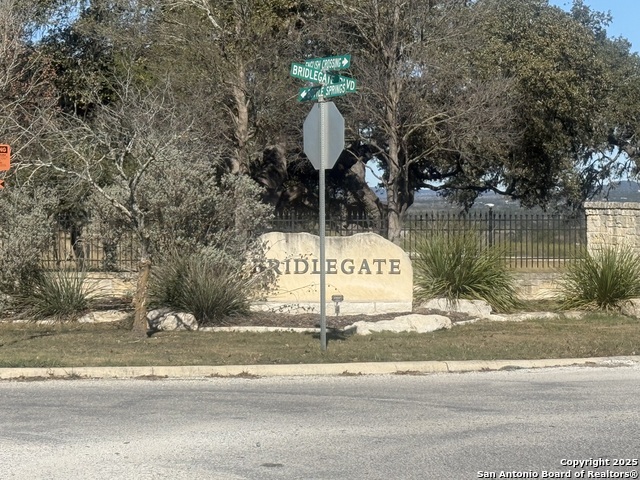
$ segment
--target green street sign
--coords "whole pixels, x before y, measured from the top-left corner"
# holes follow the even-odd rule
[[[321,70],[315,69],[302,64],[292,63],[290,73],[292,77],[308,81],[325,85],[335,83],[345,82],[348,78],[335,74],[328,73]]]
[[[297,63],[291,63],[290,75],[295,78],[307,81],[316,84],[300,89],[297,97],[298,101],[311,101],[344,95],[348,93],[356,92],[356,80],[350,77],[346,77],[336,73],[334,71],[350,67],[351,55],[345,55],[305,60],[305,64]]]
[[[298,101],[316,101],[320,96],[327,98],[345,95],[347,93],[351,93],[356,91],[356,81],[357,80],[345,77],[341,77],[346,81],[327,85],[318,85],[310,87],[302,88],[299,90]]]
[[[327,57],[310,59],[305,61],[305,66],[318,70],[327,71],[340,70],[349,68],[351,61],[351,54],[346,54],[346,55]]]
[[[316,86],[308,87],[299,89],[297,100],[301,102],[306,101],[316,100],[318,96],[317,93],[322,88],[321,84]]]

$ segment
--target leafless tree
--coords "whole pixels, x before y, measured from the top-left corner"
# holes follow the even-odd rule
[[[31,31],[29,27],[35,14],[37,4],[13,0],[3,0],[0,4],[0,109],[0,143],[11,144],[13,157],[18,158],[35,145],[50,112],[55,105],[55,92],[52,86],[53,73],[49,65],[48,59],[39,52],[30,42]]]
[[[110,104],[100,106],[92,119],[88,120],[62,114],[48,124],[47,135],[42,139],[43,151],[40,157],[21,162],[18,167],[33,174],[41,169],[46,168],[68,177],[89,188],[111,205],[120,215],[128,227],[137,237],[140,246],[138,278],[134,301],[135,313],[134,332],[141,336],[146,335],[147,328],[146,317],[147,290],[152,259],[152,241],[146,210],[142,205],[143,192],[141,187],[143,180],[151,168],[162,168],[198,155],[206,157],[203,151],[195,151],[193,145],[199,143],[190,138],[190,124],[184,120],[173,101],[170,86],[166,84],[155,87],[140,87],[130,75],[123,75],[112,90],[118,95]]]

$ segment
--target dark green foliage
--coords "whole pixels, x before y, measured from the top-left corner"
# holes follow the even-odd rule
[[[87,285],[85,272],[62,270],[54,272],[45,272],[33,279],[29,285],[23,285],[21,291],[16,297],[17,307],[25,313],[32,320],[50,319],[64,321],[76,319],[82,314],[89,310],[93,290],[90,285]]]
[[[202,254],[181,254],[174,252],[172,256],[168,256],[153,269],[150,285],[150,296],[152,304],[159,306],[165,306],[193,314],[201,326],[219,324],[228,316],[247,313],[249,309],[250,282],[236,269],[224,263]]]
[[[560,296],[562,307],[566,309],[591,309],[612,310],[619,309],[624,301],[640,296],[640,256],[628,247],[618,247],[608,246],[588,251],[584,251],[579,260],[569,266],[567,271],[560,283]]]
[[[414,260],[415,284],[418,288],[417,299],[424,300],[439,297],[443,297],[453,301],[460,299],[485,300],[497,311],[511,311],[519,304],[511,276],[504,263],[501,251],[494,247],[483,246],[480,236],[477,232],[467,231],[455,234],[440,231],[427,238],[420,239],[416,247],[416,260]]]

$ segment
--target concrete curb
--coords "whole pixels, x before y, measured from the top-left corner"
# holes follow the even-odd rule
[[[575,366],[605,366],[609,367],[628,366],[640,366],[640,356],[622,356],[620,357],[601,357],[578,359],[504,360],[484,361],[437,361],[415,362],[357,363],[321,364],[201,366],[98,367],[26,368],[0,368],[0,380],[86,379],[130,379],[163,378],[252,377],[334,375],[426,374],[437,373],[454,373]]]

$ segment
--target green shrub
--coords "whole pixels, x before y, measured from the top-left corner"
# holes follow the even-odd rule
[[[11,188],[0,190],[0,294],[14,296],[21,290],[27,288],[42,275],[41,262],[42,254],[46,252],[48,243],[55,229],[55,225],[49,213],[58,202],[54,192],[44,189],[38,189],[29,192],[25,187],[16,186]]]
[[[17,306],[24,314],[33,319],[50,318],[61,321],[76,319],[84,313],[89,310],[94,289],[87,285],[85,272],[62,270],[54,272],[45,272],[31,279],[30,285],[22,285],[21,291],[15,296]]]
[[[611,310],[619,309],[626,300],[640,296],[640,256],[628,247],[615,247],[608,246],[596,249],[591,252],[584,250],[578,260],[569,266],[559,285],[561,306],[566,309]]]
[[[193,314],[201,325],[211,325],[221,323],[225,317],[247,313],[249,309],[250,283],[239,271],[228,265],[217,261],[208,256],[196,253],[187,255],[174,252],[153,269],[150,284],[150,297],[152,305],[169,307]]]
[[[466,231],[450,235],[445,231],[438,231],[431,236],[422,238],[416,245],[416,260],[414,260],[415,284],[418,289],[416,295],[419,300],[443,297],[455,302],[459,299],[486,300],[494,310],[505,312],[513,310],[519,304],[511,276],[503,260],[502,252],[497,248],[483,246],[479,233],[475,231]]]

